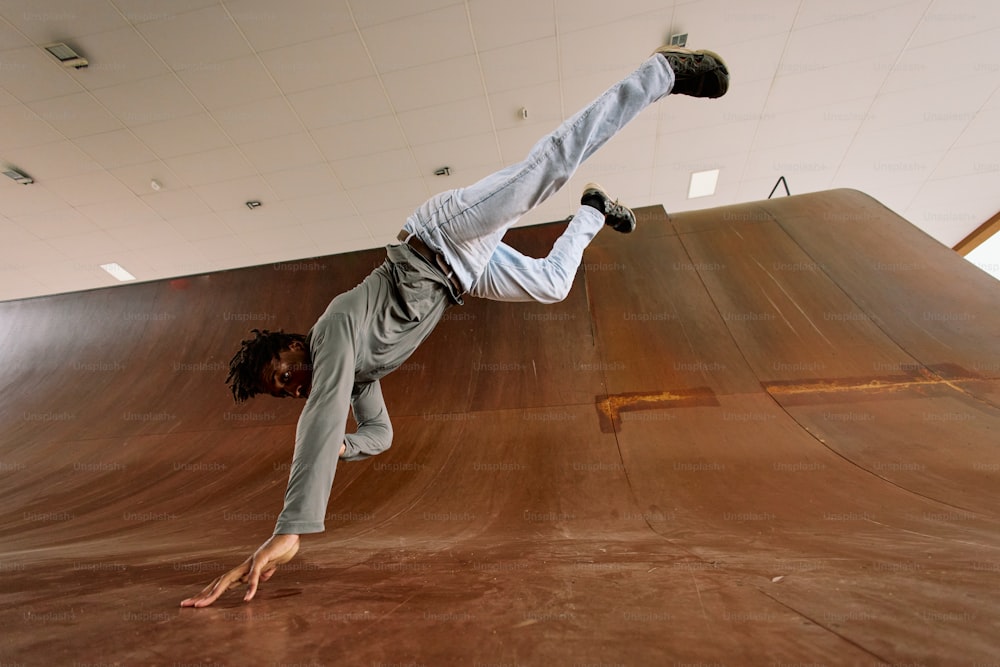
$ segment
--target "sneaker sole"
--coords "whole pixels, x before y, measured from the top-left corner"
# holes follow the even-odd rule
[[[668,46],[662,46],[654,51],[651,55],[661,54],[676,53],[691,55],[706,55],[711,57],[717,61],[725,70],[729,74],[728,66],[722,57],[717,53],[713,51],[705,49],[698,50],[688,49],[684,47]]]
[[[590,192],[595,192],[600,194],[602,198],[609,202],[614,202],[603,187],[594,182],[590,182],[585,185],[583,197]],[[636,228],[633,209],[619,203],[617,205],[632,212],[632,217],[633,221],[629,228],[630,229],[618,229],[612,225],[608,225],[613,229],[621,233],[631,233]]]

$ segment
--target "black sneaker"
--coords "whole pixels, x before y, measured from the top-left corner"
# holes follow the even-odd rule
[[[718,54],[707,50],[694,50],[673,46],[663,46],[653,52],[663,55],[675,73],[675,83],[671,92],[695,97],[716,98],[723,96],[729,88],[729,73],[726,63]]]
[[[636,222],[634,214],[629,208],[616,201],[612,201],[600,185],[593,183],[588,183],[585,187],[581,200],[581,204],[591,206],[605,215],[605,223],[616,231],[623,233],[631,233],[636,228]]]

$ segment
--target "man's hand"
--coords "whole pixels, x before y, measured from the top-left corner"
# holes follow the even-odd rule
[[[203,607],[211,605],[224,592],[243,583],[249,584],[243,601],[253,600],[260,582],[269,580],[279,566],[289,562],[297,553],[299,546],[299,535],[280,534],[274,535],[261,546],[252,556],[235,568],[217,578],[197,595],[182,601],[181,607]]]

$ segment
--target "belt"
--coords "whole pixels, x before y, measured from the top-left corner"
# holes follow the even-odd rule
[[[420,237],[411,233],[404,229],[397,236],[397,240],[407,244],[419,255],[425,260],[433,266],[437,267],[444,275],[449,282],[453,289],[456,298],[464,293],[462,286],[454,272],[444,257],[441,253],[436,252],[424,243]]]

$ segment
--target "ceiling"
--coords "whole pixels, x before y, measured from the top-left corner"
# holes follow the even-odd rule
[[[595,179],[630,206],[661,204],[673,212],[764,199],[783,175],[792,194],[839,187],[859,188],[877,198],[943,243],[953,245],[1000,210],[1000,9],[996,0],[673,0],[224,0],[0,0],[0,166],[18,168],[36,181],[28,186],[0,176],[0,300],[115,285],[99,265],[117,261],[141,281],[383,246],[392,239],[414,207],[439,190],[464,185],[523,156],[536,140],[636,65],[673,32],[689,33],[688,47],[715,49],[727,59],[733,76],[730,93],[719,101],[672,97],[647,110],[580,169],[577,179],[523,220],[527,224],[559,219],[573,211],[583,182]],[[691,172],[721,168],[716,195],[687,199]],[[64,41],[91,62],[87,69],[65,69],[42,47]],[[447,165],[451,175],[433,175]]]

